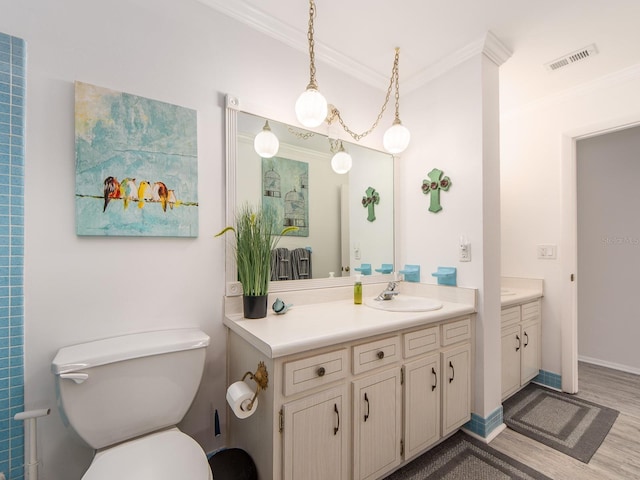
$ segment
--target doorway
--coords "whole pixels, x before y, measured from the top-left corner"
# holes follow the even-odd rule
[[[562,390],[573,394],[578,391],[578,375],[577,371],[579,352],[579,331],[578,323],[580,294],[587,294],[593,287],[589,281],[590,275],[596,275],[600,272],[589,272],[588,264],[583,265],[583,270],[579,266],[578,231],[578,203],[582,197],[578,195],[578,142],[606,135],[620,134],[627,135],[626,130],[631,129],[636,130],[638,123],[610,124],[568,132],[562,138],[563,218],[562,240],[567,254],[563,264],[564,285],[562,315]],[[608,198],[607,193],[612,186],[607,177],[608,169],[605,164],[599,190],[595,190],[591,195],[598,196],[604,201]],[[630,235],[604,234],[604,241],[625,237]],[[602,343],[610,350],[613,340],[606,336]],[[584,290],[579,294],[581,279],[585,282]],[[605,214],[612,217],[613,210],[609,210]],[[640,244],[634,250],[640,255]],[[621,210],[620,205],[609,208]],[[632,233],[631,238],[632,243],[636,235]],[[610,367],[618,362],[612,361]],[[603,241],[601,235],[599,242]]]
[[[580,285],[577,295],[579,316],[578,337],[578,355],[580,360],[615,369],[640,373],[640,360],[637,355],[636,339],[640,337],[640,323],[634,320],[640,317],[640,307],[637,301],[638,282],[640,269],[640,218],[638,214],[640,207],[640,126],[620,130],[579,140],[576,145],[577,165],[577,250]]]

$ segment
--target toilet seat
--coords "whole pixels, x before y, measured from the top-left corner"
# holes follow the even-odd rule
[[[82,480],[134,480],[174,480],[178,479],[201,480],[210,480],[212,475],[206,455],[197,442],[187,435],[181,432],[176,428],[147,435],[98,452]]]

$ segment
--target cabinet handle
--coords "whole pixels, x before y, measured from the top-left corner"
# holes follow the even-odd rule
[[[449,383],[450,383],[454,380],[455,376],[455,370],[453,365],[451,361],[449,362],[449,366],[452,370],[452,375],[450,379],[449,377]]]
[[[334,411],[337,417],[337,425],[338,426],[334,427],[334,436],[336,435],[339,430],[340,426],[340,415],[337,406],[338,405],[334,403]]]
[[[379,359],[383,359],[385,355],[384,351],[380,351],[378,352],[377,353],[377,358]]]
[[[437,374],[434,367],[432,367],[432,373],[434,376],[434,383],[432,386],[432,391],[434,391],[437,387]]]
[[[527,333],[525,330],[524,335],[526,338],[526,344],[525,342],[524,347],[527,347],[529,343],[529,338]]]
[[[369,417],[370,407],[369,400],[366,392],[365,391],[364,398],[364,399],[367,405],[367,412],[364,416],[364,422],[366,422]]]
[[[519,336],[520,335],[516,335],[516,339],[518,342],[518,346],[516,348],[516,352],[519,351],[519,350],[521,346],[521,340]]]
[[[326,371],[324,367],[319,367],[316,372],[317,374],[317,376],[322,377],[325,375]]]

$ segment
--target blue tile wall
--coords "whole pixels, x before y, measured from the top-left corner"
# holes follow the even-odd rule
[[[562,387],[561,379],[561,375],[551,372],[540,370],[539,373],[532,381],[552,388],[560,390]]]
[[[490,435],[493,430],[503,424],[503,409],[501,405],[486,418],[481,417],[473,412],[471,415],[471,420],[464,425],[463,428],[481,437],[486,438]]]
[[[22,422],[13,420],[14,415],[24,410],[24,329],[24,305],[23,282],[24,248],[24,179],[25,77],[26,53],[25,42],[21,39],[0,33],[0,470],[11,480],[24,480],[24,431]]]
[[[471,420],[464,425],[463,428],[480,436],[486,438],[490,435],[492,431],[503,423],[503,408],[500,406],[486,418],[481,417],[473,412],[471,416]],[[538,375],[532,381],[536,383],[560,390],[561,388],[561,375],[546,371],[540,370]]]

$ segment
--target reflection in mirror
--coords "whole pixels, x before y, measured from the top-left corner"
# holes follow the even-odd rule
[[[295,225],[300,228],[295,234],[282,237],[278,245],[280,255],[273,255],[277,259],[289,259],[290,265],[278,263],[272,275],[272,291],[291,289],[303,288],[304,282],[296,282],[299,286],[293,287],[290,282],[275,282],[282,280],[326,279],[322,284],[331,285],[333,277],[349,277],[370,266],[370,274],[391,273],[382,267],[394,264],[394,169],[392,155],[344,141],[344,147],[354,160],[351,170],[345,174],[338,174],[331,168],[332,142],[327,136],[240,111],[232,112],[227,111],[228,142],[234,142],[228,150],[228,188],[235,192],[235,198],[228,198],[228,209],[247,202],[256,205],[270,205],[278,211],[283,226]],[[266,119],[279,141],[279,149],[273,158],[261,158],[254,149],[254,138],[264,127]],[[235,270],[230,278],[227,267],[228,282],[234,281]],[[226,218],[233,219],[233,211],[229,211]]]

